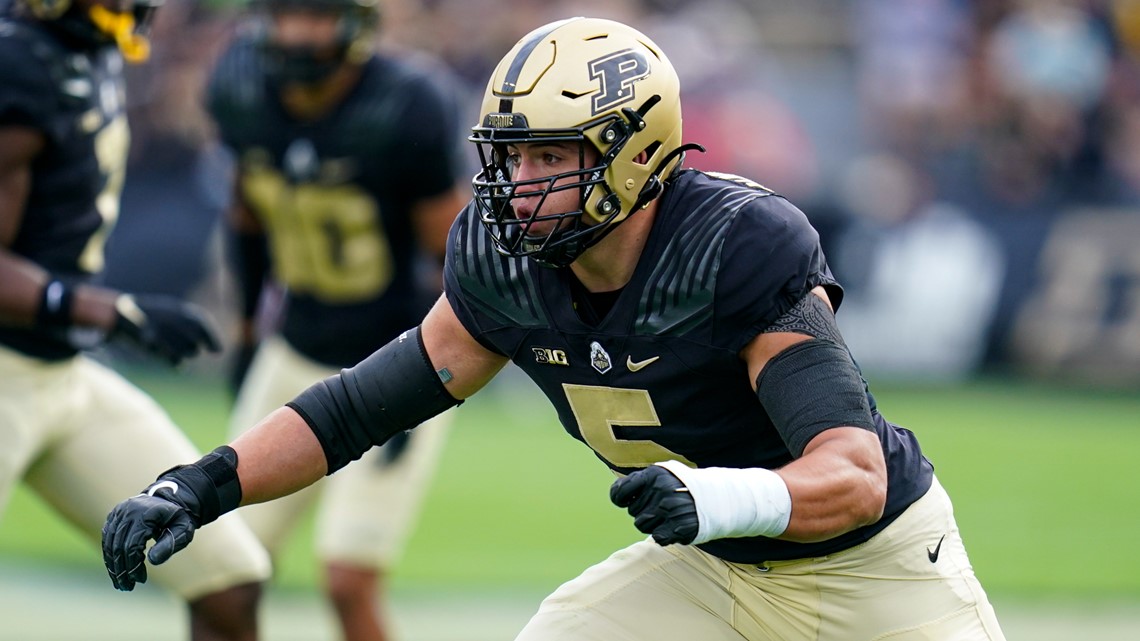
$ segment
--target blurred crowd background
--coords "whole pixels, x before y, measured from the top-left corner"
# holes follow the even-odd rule
[[[687,165],[744,175],[790,198],[818,227],[833,270],[848,291],[838,319],[855,355],[870,378],[951,381],[993,372],[1112,387],[1140,385],[1140,0],[382,0],[381,48],[431,59],[456,82],[473,125],[489,72],[519,37],[550,20],[575,15],[609,17],[629,23],[658,41],[679,71],[683,89],[685,140],[704,144],[707,154],[689,154]],[[201,105],[205,80],[216,57],[241,24],[241,4],[222,0],[167,0],[153,28],[154,55],[150,64],[129,69],[133,146],[120,224],[109,244],[108,280],[123,289],[185,294],[211,307],[226,328],[229,291],[217,224],[229,198],[226,176],[232,167]]]

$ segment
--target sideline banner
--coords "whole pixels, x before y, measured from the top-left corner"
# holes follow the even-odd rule
[[[1015,310],[1003,350],[1015,370],[1035,376],[1110,385],[1140,383],[1140,209],[1073,208],[1064,212],[1050,225],[1033,267],[1033,284]],[[1006,291],[1003,297],[1017,294]]]

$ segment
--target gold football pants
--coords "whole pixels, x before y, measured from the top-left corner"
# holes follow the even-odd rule
[[[202,455],[154,400],[112,370],[83,355],[59,362],[44,362],[0,347],[0,511],[15,485],[23,478],[31,489],[98,545],[101,531],[111,507],[146,488],[162,472],[175,465],[193,462]],[[150,578],[188,601],[233,586],[267,579],[271,570],[267,553],[234,512],[196,532],[190,545],[161,566],[147,569]],[[2,527],[23,527],[19,523],[5,522]]]
[[[826,557],[769,563],[761,566],[729,563],[691,546],[659,546],[649,538],[624,549],[565,584],[548,597],[515,641],[875,641],[1005,641],[996,616],[972,569],[956,525],[949,498],[936,479],[931,489],[888,527],[864,544]]]

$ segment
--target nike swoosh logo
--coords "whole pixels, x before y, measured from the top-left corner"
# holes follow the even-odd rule
[[[162,481],[155,484],[147,490],[146,495],[153,496],[159,489],[169,488],[175,495],[179,489],[178,485],[172,481]]]
[[[937,545],[933,551],[927,548],[928,557],[931,563],[934,563],[938,561],[941,546],[945,536],[944,534],[940,539]]]
[[[632,372],[636,372],[659,360],[660,356],[656,356],[637,362],[633,361],[631,356],[627,356],[627,368]]]

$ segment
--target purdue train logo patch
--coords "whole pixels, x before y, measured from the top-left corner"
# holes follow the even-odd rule
[[[612,362],[610,356],[598,342],[595,341],[590,344],[590,361],[594,369],[603,374],[609,371],[612,367]]]

